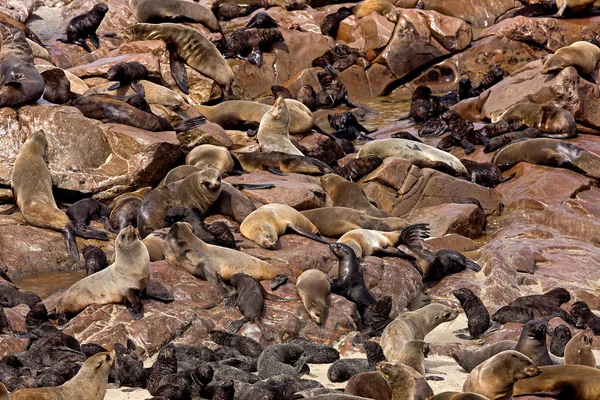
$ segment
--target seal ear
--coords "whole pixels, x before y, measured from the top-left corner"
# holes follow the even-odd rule
[[[102,365],[104,361],[105,360],[102,360],[98,361],[95,367],[97,369],[99,369]],[[108,354],[107,357],[109,357]]]

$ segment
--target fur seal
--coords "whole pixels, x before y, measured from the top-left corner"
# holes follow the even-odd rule
[[[360,185],[356,183],[348,181],[336,174],[326,174],[320,178],[320,184],[333,200],[334,206],[352,208],[358,210],[375,217],[384,218],[391,217],[391,215],[374,206],[370,201]]]
[[[82,252],[85,259],[86,274],[90,275],[101,270],[105,269],[108,265],[106,254],[103,250],[95,246],[90,245],[83,248]]]
[[[433,97],[431,89],[426,86],[418,86],[415,90],[412,95],[410,109],[409,113],[405,116],[398,119],[399,120],[404,120],[412,117],[415,122],[422,123],[431,119],[440,117],[444,112],[448,111],[449,108],[440,97],[434,96]]]
[[[120,303],[124,301],[128,309],[137,320],[143,317],[143,306],[138,297],[141,292],[145,290],[150,278],[149,265],[149,252],[139,239],[135,228],[129,226],[121,231],[115,241],[115,261],[108,267],[94,274],[85,277],[71,286],[61,297],[56,307],[56,313],[59,317],[59,321],[69,314],[77,314],[91,304],[101,304]]]
[[[181,0],[166,0],[158,2],[151,0],[129,0],[129,7],[139,23],[151,23],[172,22],[176,23],[187,22],[197,22],[202,24],[214,32],[221,32],[221,27],[216,17],[210,9],[200,4]]]
[[[144,238],[154,230],[162,228],[167,226],[164,217],[166,210],[174,206],[182,206],[188,208],[196,208],[203,215],[217,199],[221,192],[221,174],[215,168],[208,168],[198,172],[194,173],[182,180],[166,185],[159,187],[148,194],[144,199],[138,214],[137,225],[140,231],[141,238]]]
[[[164,240],[167,233],[164,228],[160,230],[154,231],[144,238],[142,242],[148,250],[151,263],[152,262],[166,259],[165,258],[164,253]]]
[[[21,105],[35,102],[41,97],[44,91],[44,81],[41,75],[34,66],[34,59],[32,51],[27,42],[23,31],[9,24],[0,23],[0,76],[2,83],[0,90],[0,107],[15,107]]]
[[[357,157],[363,157],[372,154],[384,159],[388,157],[400,157],[409,161],[413,164],[421,168],[433,168],[452,175],[470,177],[468,171],[456,157],[446,152],[425,144],[403,139],[395,139],[393,138],[374,141],[365,144],[359,151]]]
[[[267,204],[252,212],[240,225],[240,233],[247,238],[257,243],[262,247],[268,249],[274,249],[277,243],[279,237],[290,231],[323,243],[329,243],[318,236],[319,232],[315,225],[307,218],[293,208],[284,204]]]
[[[58,68],[52,68],[54,69],[49,69],[41,73],[45,86],[44,88],[43,99],[51,103],[58,104],[64,104],[75,97],[71,91],[71,84],[64,71]]]
[[[518,310],[532,310],[531,314],[533,318],[549,320],[554,317],[559,317],[568,322],[572,322],[573,318],[565,311],[560,308],[560,305],[569,301],[571,297],[568,291],[563,288],[555,288],[541,295],[532,295],[520,297],[512,301],[506,306],[497,311],[491,318],[497,322],[504,323],[515,320],[498,317],[503,314],[502,310],[506,307]],[[517,321],[525,323],[528,321]]]
[[[263,169],[276,174],[281,175],[285,173],[298,173],[312,175],[318,175],[332,172],[331,167],[319,160],[309,157],[281,152],[270,152],[266,153],[258,152],[235,152],[232,154],[245,172],[251,172]]]
[[[376,12],[388,19],[390,22],[395,23],[398,21],[398,12],[395,5],[389,2],[382,0],[364,0],[354,5],[353,12],[354,16],[359,19],[364,17],[372,13],[372,12]]]
[[[277,28],[277,22],[266,12],[258,12],[252,16],[246,25],[247,28],[261,28],[265,29],[270,28]]]
[[[281,270],[264,261],[236,250],[207,244],[202,241],[194,235],[190,225],[186,223],[179,222],[172,225],[166,238],[164,252],[166,260],[170,265],[182,268],[198,278],[208,281],[230,292],[228,287],[224,285],[221,279],[229,280],[235,273],[242,272],[258,280],[268,280],[276,278],[283,274]]]
[[[578,13],[590,10],[594,6],[595,1],[589,0],[556,0],[556,6],[558,7],[558,11],[554,16],[559,18],[563,16],[565,12],[572,13]]]
[[[131,26],[118,35],[130,41],[141,40],[161,40],[166,43],[170,53],[171,72],[177,85],[184,93],[188,95],[187,73],[181,60],[202,74],[216,81],[219,85],[228,86],[233,82],[234,78],[233,72],[216,47],[207,39],[196,31],[183,25],[171,23],[151,24],[142,23]]]
[[[107,72],[107,79],[111,81],[117,81],[108,88],[109,91],[115,90],[122,86],[129,85],[138,94],[144,95],[144,87],[140,84],[140,80],[148,79],[149,72],[144,65],[138,62],[122,62],[110,67]]]
[[[507,145],[515,142],[533,138],[538,138],[543,137],[546,135],[535,128],[528,128],[526,129],[502,134],[498,136],[493,137],[489,137],[483,140],[485,143],[483,151],[485,153],[493,152]]]
[[[436,282],[451,274],[458,273],[468,269],[477,272],[481,270],[480,266],[466,257],[462,254],[456,251],[443,249],[437,252],[431,264],[423,266],[423,280],[426,282]],[[425,255],[424,259],[427,260],[429,257]],[[425,252],[419,252],[422,254]]]
[[[392,400],[392,390],[387,381],[379,372],[373,371],[368,372],[362,372],[351,377],[344,389],[344,394],[360,396],[363,398],[367,398],[377,400]]]
[[[600,376],[600,369],[577,365],[554,365],[552,366],[543,366],[538,369],[542,372],[534,377],[517,381],[514,386],[513,395],[518,396],[529,394],[549,393],[555,398],[578,400],[593,400],[598,399]]]
[[[596,368],[596,362],[595,357],[592,351],[592,347],[594,335],[593,331],[589,328],[580,332],[573,337],[566,346],[564,352],[564,364],[567,365],[571,364],[576,365],[582,365]]]
[[[259,328],[262,333],[264,338],[269,341],[273,340],[275,337],[272,331],[260,321],[264,306],[264,299],[275,301],[288,301],[275,295],[268,293],[256,279],[243,273],[235,273],[230,280],[230,284],[236,289],[237,293],[231,296],[228,300],[229,305],[237,306],[243,315],[243,318],[231,322],[227,327],[228,332],[234,334],[247,322],[254,322]]]
[[[90,221],[96,219],[102,221],[106,229],[112,229],[109,219],[111,211],[107,206],[91,198],[85,198],[74,203],[67,209],[66,214],[73,223],[76,229],[81,230],[85,230],[90,229],[89,226]],[[96,231],[99,235],[103,233]]]
[[[364,157],[352,159],[342,167],[338,167],[335,171],[336,173],[345,179],[352,182],[356,182],[376,169],[383,163],[382,159],[374,155],[369,155]]]
[[[519,380],[529,381],[527,379],[541,374],[540,368],[536,367],[531,360],[524,355],[516,351],[508,350],[498,354],[483,363],[470,372],[463,386],[463,391],[477,393],[489,397],[490,399],[509,400],[513,397],[513,386]]]
[[[256,358],[261,354],[264,349],[262,345],[253,339],[248,337],[238,335],[234,335],[224,331],[215,330],[211,332],[211,339],[216,343],[222,346],[227,346],[232,347],[245,356]]]
[[[143,87],[144,97],[148,103],[162,105],[176,111],[186,111],[191,107],[181,95],[172,90],[165,87],[146,80],[140,80],[139,84]],[[109,88],[113,86],[113,82],[108,82],[108,83],[95,86],[89,89],[83,94],[87,95],[96,94],[112,94]],[[125,86],[121,86],[113,93],[124,98],[134,95],[137,93],[129,84]]]
[[[430,351],[429,344],[421,340],[413,340],[405,344],[399,357],[397,362],[409,366],[422,375],[425,376],[424,358],[426,358]]]
[[[307,217],[318,229],[321,235],[328,237],[339,237],[354,229],[368,229],[380,231],[392,231],[401,230],[409,224],[403,219],[394,217],[382,218],[374,217],[363,212],[347,207],[323,207],[323,208],[301,211],[301,214]]]
[[[323,20],[320,25],[320,30],[323,35],[330,36],[335,39],[337,35],[340,24],[343,20],[353,14],[352,10],[347,7],[341,7],[335,12],[327,15]]]
[[[550,353],[558,357],[564,357],[564,353],[566,345],[572,338],[571,329],[567,325],[561,324],[554,328],[552,334],[551,333],[552,338],[549,349]]]
[[[338,278],[331,283],[331,292],[342,296],[356,304],[360,315],[363,315],[366,309],[377,301],[374,295],[365,284],[362,267],[352,248],[343,243],[336,242],[329,245],[332,251],[339,261],[338,268]]]
[[[380,362],[377,366],[377,370],[386,380],[392,390],[392,400],[407,398],[407,394],[410,394],[410,399],[421,400],[428,399],[434,395],[433,391],[422,375],[410,367],[400,363]]]
[[[307,356],[304,350],[300,345],[292,343],[284,343],[282,344],[277,344],[266,347],[258,358],[258,366],[257,364],[258,375],[263,379],[282,374],[289,375],[295,378],[299,378],[303,373],[303,369],[306,363]]]
[[[414,246],[420,246],[423,239],[429,237],[429,224],[414,224],[397,231],[387,232],[378,231],[363,229],[355,229],[348,232],[338,239],[338,242],[344,243],[352,248],[359,259],[379,253],[384,256],[410,257],[396,247],[400,245],[405,245],[410,248]]]
[[[257,135],[257,139],[263,152],[268,152],[275,151],[302,156],[305,155],[294,146],[290,140],[289,135],[290,113],[287,104],[282,97],[278,97],[271,109],[266,112],[261,119]]]
[[[367,129],[361,124],[358,121],[353,113],[349,111],[339,114],[328,114],[328,121],[331,127],[337,131],[332,134],[338,138],[352,140],[356,139],[369,140],[375,140],[362,133],[369,134],[375,132]]]
[[[490,318],[489,313],[480,298],[475,295],[469,288],[460,288],[452,292],[454,296],[458,299],[463,309],[468,320],[468,330],[470,337],[467,339],[476,339],[481,337],[490,327]]]
[[[228,150],[226,148],[209,144],[204,144],[199,146],[198,146],[191,150],[186,157],[186,164],[202,168],[213,168],[217,170],[221,173],[228,173],[234,168],[234,161]]]
[[[142,202],[146,195],[152,190],[149,186],[135,191],[117,196],[109,205],[111,211],[109,219],[112,228],[119,231],[130,225],[137,227],[137,216],[142,204]]]
[[[537,138],[511,144],[497,151],[492,160],[493,163],[502,169],[510,168],[519,162],[526,162],[534,164],[571,169],[579,173],[596,179],[600,178],[600,156],[575,145],[555,139],[545,138]]]
[[[464,392],[442,392],[429,399],[432,400],[489,400],[489,398],[485,396],[476,393]]]
[[[587,327],[591,328],[594,332],[594,334],[600,334],[600,317],[593,313],[585,302],[581,301],[577,301],[572,305],[571,312],[575,320],[574,325],[578,328],[583,328]]]
[[[426,335],[437,326],[442,323],[454,320],[458,315],[457,311],[443,304],[429,304],[417,310],[403,313],[390,323],[382,333],[380,343],[386,357],[389,362],[396,362],[402,355],[402,349],[406,343],[412,340],[423,340]]]
[[[66,39],[62,38],[57,40],[65,43],[69,43],[78,45],[88,52],[92,52],[91,48],[87,45],[86,40],[89,38],[93,46],[98,50],[100,43],[96,32],[103,19],[108,11],[108,6],[104,3],[96,3],[90,11],[72,18],[69,22],[66,29]]]
[[[539,73],[546,74],[558,72],[569,66],[576,68],[580,75],[585,77],[590,76],[595,69],[596,65],[600,59],[600,48],[594,44],[584,41],[577,41],[570,45],[559,49],[547,59]],[[565,4],[569,2],[563,0]]]
[[[273,44],[284,41],[282,34],[277,28],[246,28],[232,33],[226,41],[223,53],[225,58],[236,58],[245,60],[260,67],[263,59],[262,52],[271,50]],[[250,57],[245,57],[250,53]]]
[[[491,118],[493,123],[500,121],[519,122],[526,125],[531,128],[535,128],[544,134],[546,137],[558,139],[569,139],[577,136],[577,127],[576,122],[573,116],[569,111],[551,104],[522,103],[518,103],[505,110],[500,110],[494,111]],[[599,55],[600,60],[600,48],[597,48]]]
[[[310,269],[303,272],[298,278],[296,282],[296,289],[311,319],[318,325],[323,325],[326,318],[327,308],[327,298],[330,292],[330,283],[326,274],[316,269]]]
[[[491,163],[480,163],[465,159],[460,159],[461,163],[464,165],[471,177],[471,182],[487,187],[493,188],[502,183],[508,181],[514,177],[515,173],[508,176],[506,178],[502,176],[500,169],[495,165]]]

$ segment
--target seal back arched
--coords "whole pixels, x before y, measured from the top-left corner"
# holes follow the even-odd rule
[[[220,24],[212,11],[203,5],[187,1],[179,0],[129,0],[129,6],[132,12],[138,21],[142,23],[181,22],[198,22],[204,25],[212,31],[221,31]]]
[[[305,155],[293,145],[289,137],[290,113],[287,104],[282,97],[278,97],[274,104],[262,117],[258,131],[257,138],[263,152],[277,151],[302,156]]]

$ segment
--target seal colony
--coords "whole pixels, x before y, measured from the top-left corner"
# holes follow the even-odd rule
[[[321,0],[262,0],[249,5],[215,2],[213,9],[184,0],[132,0],[82,5],[78,2],[54,6],[67,39],[54,40],[61,32],[36,36],[36,21],[25,27],[19,7],[0,13],[0,101],[2,153],[0,171],[0,398],[105,398],[107,385],[145,389],[155,399],[361,399],[477,399],[535,395],[588,399],[598,394],[594,336],[600,333],[597,288],[599,179],[597,97],[598,27],[590,1],[569,0],[526,5],[520,11],[495,8],[483,1],[458,11],[454,1],[437,8],[431,2],[366,0],[348,7]],[[582,29],[558,35],[570,20],[530,19],[537,11],[567,19],[574,15]],[[537,43],[521,33],[534,26],[553,40]],[[493,27],[493,19],[515,13],[521,16]],[[489,31],[473,38],[473,28],[485,25]],[[491,57],[480,57],[489,45],[499,50]],[[147,359],[156,353],[156,361],[147,369]],[[347,359],[349,352],[366,355]]]

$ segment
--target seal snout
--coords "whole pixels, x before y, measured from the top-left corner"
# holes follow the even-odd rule
[[[526,367],[525,372],[526,376],[529,377],[533,377],[538,375],[542,373],[541,369],[533,365]]]

